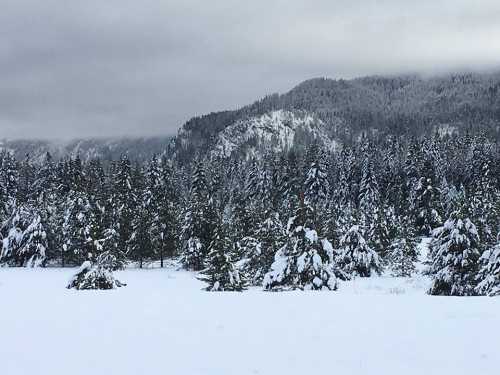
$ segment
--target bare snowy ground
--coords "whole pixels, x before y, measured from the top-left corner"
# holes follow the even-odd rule
[[[0,269],[0,373],[5,375],[114,374],[203,374],[226,375],[265,374],[384,374],[495,375],[499,372],[500,298],[478,297],[474,298],[434,297],[425,295],[426,280],[421,278],[407,279],[384,278],[360,279],[341,285],[340,292],[299,292],[269,293],[253,290],[242,293],[210,293],[199,290],[202,286],[193,274],[172,269],[130,270],[117,273],[119,279],[129,283],[127,287],[112,291],[71,291],[64,288],[73,270],[65,269],[5,269]]]

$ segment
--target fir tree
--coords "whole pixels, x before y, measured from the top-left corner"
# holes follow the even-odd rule
[[[82,192],[72,191],[66,199],[64,210],[64,220],[62,230],[64,239],[62,247],[61,262],[62,266],[68,265],[75,265],[88,258],[89,253],[92,253],[93,246],[90,235],[91,221],[91,217],[90,204],[86,196]]]
[[[203,267],[204,259],[206,255],[213,236],[213,217],[214,213],[211,209],[210,205],[210,201],[207,190],[207,182],[203,163],[199,162],[196,166],[193,176],[190,201],[186,209],[182,231],[182,252],[181,261],[187,269],[196,270],[201,270]]]
[[[428,294],[437,295],[445,295],[464,296],[475,295],[476,277],[478,265],[478,260],[480,256],[479,245],[479,237],[476,227],[467,216],[467,210],[464,202],[462,201],[459,206],[451,215],[444,225],[434,231],[431,256],[432,258],[429,273],[434,280]]]
[[[245,237],[239,241],[240,253],[245,260],[244,265],[244,269],[252,285],[261,285],[265,274],[270,268],[274,260],[274,256],[278,250],[284,246],[286,239],[286,234],[282,224],[277,213],[270,211],[266,216],[268,217],[261,223],[260,223],[254,237]]]
[[[418,259],[416,235],[413,232],[413,228],[406,222],[400,222],[400,229],[396,237],[392,241],[389,248],[388,257],[388,262],[393,276],[400,277],[410,277],[415,271],[415,264]]]
[[[301,203],[294,216],[289,221],[287,230],[288,232],[288,239],[284,246],[276,253],[275,258],[268,273],[264,276],[263,285],[265,290],[297,289],[308,290],[319,290],[324,289],[333,290],[337,290],[337,281],[334,270],[333,260],[326,251],[315,230],[309,228],[312,223],[313,213],[311,208],[301,198]]]
[[[340,255],[339,262],[342,268],[347,274],[362,277],[370,277],[374,272],[380,275],[381,269],[381,264],[378,254],[371,248],[370,248],[363,237],[359,226],[353,225],[342,238],[340,244]]]
[[[23,243],[24,231],[30,221],[30,213],[25,206],[20,206],[15,208],[6,222],[2,225],[2,250],[0,254],[0,263],[15,266],[23,266],[25,260],[24,257],[20,256],[19,251]]]
[[[83,262],[79,269],[71,279],[67,286],[67,289],[87,290],[94,289],[107,290],[125,286],[125,284],[115,278],[108,264],[114,263],[114,261],[110,260],[110,256],[108,253],[104,253],[99,255],[94,263],[90,260]]]
[[[318,151],[311,162],[306,174],[306,178],[304,184],[304,194],[306,203],[312,206],[313,210],[319,210],[321,204],[326,198],[329,192],[329,183],[325,165],[322,161],[324,158],[322,154]]]
[[[150,235],[150,223],[151,217],[149,211],[144,206],[136,210],[136,214],[133,221],[133,231],[128,243],[128,247],[130,250],[128,254],[128,258],[134,261],[138,262],[139,268],[143,268],[144,263],[152,258],[153,248]]]
[[[129,242],[134,231],[133,222],[135,215],[135,209],[137,205],[137,198],[134,186],[133,176],[131,163],[127,157],[123,156],[120,160],[114,167],[112,173],[112,185],[113,193],[111,197],[111,208],[114,221],[113,228],[120,234],[117,238],[119,242],[118,246],[123,252],[128,253],[130,249]]]
[[[2,223],[14,210],[18,196],[19,184],[19,171],[14,158],[9,152],[2,151],[0,161],[1,161],[0,168],[0,219]]]
[[[227,234],[227,230],[224,224],[220,224],[217,228],[212,242],[211,242],[206,260],[206,267],[201,273],[200,280],[206,282],[208,285],[205,290],[210,291],[241,291],[245,289],[245,281],[243,277],[235,263],[234,255],[236,251],[235,246]]]
[[[491,249],[485,251],[479,260],[481,268],[478,275],[477,280],[479,282],[475,290],[477,294],[481,295],[496,296],[500,295],[500,243],[499,243]]]
[[[436,186],[434,179],[432,164],[428,161],[426,161],[423,168],[426,175],[419,178],[415,186],[413,193],[413,201],[411,209],[414,214],[414,224],[417,229],[417,234],[425,236],[431,234],[432,230],[440,225],[441,221],[441,217],[438,211],[438,207],[437,200],[440,195],[439,191]]]
[[[21,240],[22,244],[20,249],[19,254],[23,259],[22,263],[28,267],[37,267],[45,265],[47,248],[48,247],[47,240],[47,236],[40,215],[35,214],[32,221],[24,232]]]

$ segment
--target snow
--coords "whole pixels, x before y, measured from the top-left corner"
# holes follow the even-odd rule
[[[330,137],[327,132],[325,123],[310,113],[302,111],[293,112],[284,110],[276,110],[261,115],[239,120],[219,133],[217,137],[217,141],[212,152],[215,155],[230,156],[235,151],[242,147],[247,147],[246,152],[248,156],[257,156],[257,148],[251,144],[247,144],[250,140],[255,141],[258,146],[278,152],[289,149],[294,145],[296,133],[304,132],[321,141],[327,149],[332,150],[338,148],[337,142]]]
[[[127,287],[109,291],[78,291],[65,289],[66,282],[76,269],[15,269],[1,268],[0,273],[0,292],[2,328],[0,334],[1,373],[6,375],[113,374],[212,374],[217,375],[276,374],[378,374],[391,375],[496,374],[500,365],[498,354],[498,338],[500,334],[500,298],[478,297],[434,297],[424,294],[429,281],[421,276],[412,279],[383,277],[361,278],[341,284],[338,292],[263,292],[255,288],[242,293],[210,293],[200,290],[204,285],[195,278],[196,274],[170,269],[127,270],[115,273],[118,278],[127,283]]]
[[[318,241],[318,236],[316,231],[315,230],[311,230],[307,228],[305,228],[305,236],[309,241],[310,243],[314,243]]]

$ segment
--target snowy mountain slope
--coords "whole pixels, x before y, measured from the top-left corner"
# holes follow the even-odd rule
[[[290,149],[294,146],[298,146],[306,144],[313,140],[320,142],[328,149],[333,149],[338,146],[336,141],[332,139],[324,122],[313,115],[304,111],[295,111],[277,110],[253,117],[237,121],[218,134],[211,153],[218,156],[229,156],[237,152],[248,158],[256,156],[267,151],[277,152]]]

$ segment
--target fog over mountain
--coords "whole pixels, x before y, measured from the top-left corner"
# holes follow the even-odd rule
[[[470,134],[483,135],[493,140],[500,140],[500,73],[479,74],[475,73],[458,73],[429,78],[413,75],[364,77],[350,80],[317,78],[302,82],[286,93],[269,95],[239,109],[215,112],[193,118],[186,122],[175,137],[117,138],[91,138],[61,142],[24,140],[0,142],[0,148],[12,151],[19,160],[28,155],[34,160],[43,160],[47,151],[57,158],[79,155],[84,161],[96,158],[115,160],[124,154],[138,161],[146,161],[154,155],[164,154],[182,161],[190,161],[197,156],[241,156],[245,158],[260,157],[269,152],[277,152],[295,149],[303,150],[313,141],[319,141],[326,149],[333,150],[358,141],[363,135],[383,139],[389,136],[415,137],[435,135],[439,137]]]
[[[500,2],[492,0],[482,0],[479,7],[475,2],[460,0],[405,2],[393,0],[333,1],[293,1],[211,2],[190,0],[184,1],[131,1],[125,0],[70,2],[58,0],[4,0],[0,17],[0,138],[27,138],[66,139],[96,137],[174,135],[182,124],[192,117],[215,111],[239,108],[273,92],[285,93],[298,83],[314,77],[349,78],[370,75],[396,75],[412,73],[434,74],[443,72],[482,71],[496,68],[500,54]]]

